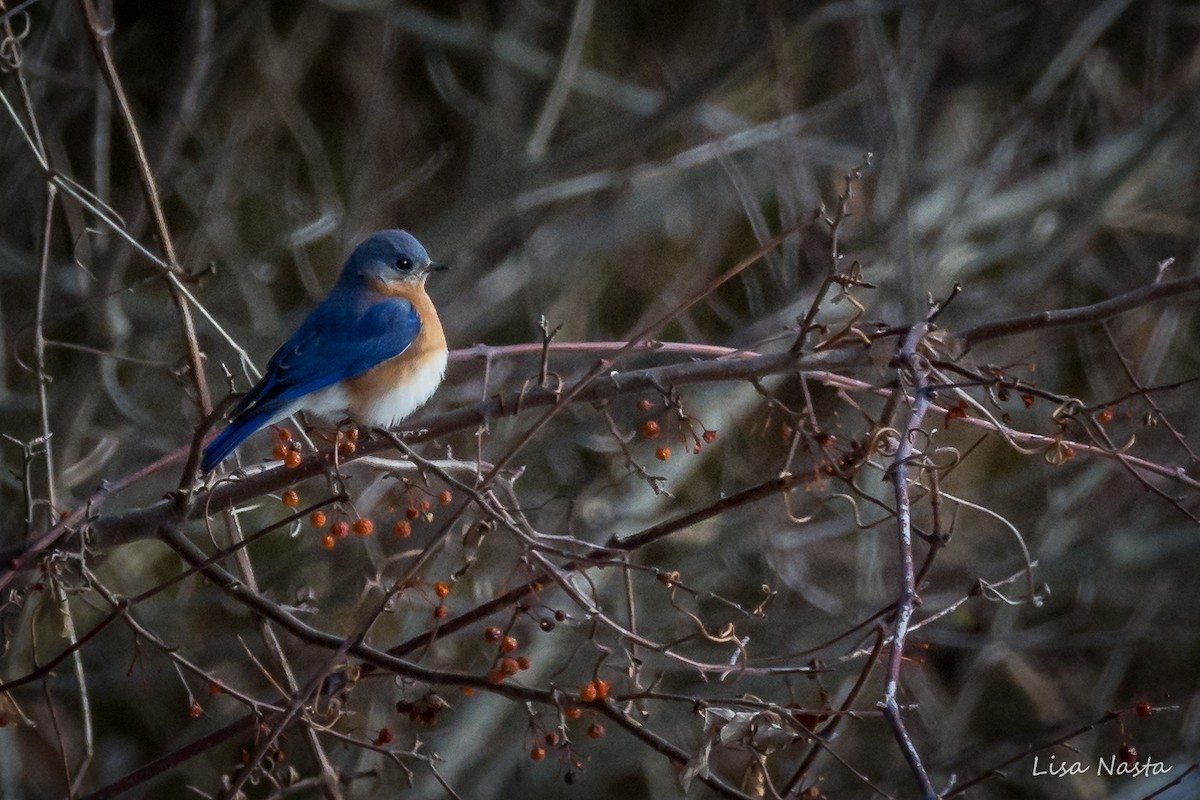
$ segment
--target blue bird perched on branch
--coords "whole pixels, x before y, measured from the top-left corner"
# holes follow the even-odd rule
[[[271,358],[265,374],[234,408],[231,423],[204,448],[200,471],[210,472],[253,432],[302,410],[333,420],[349,419],[369,427],[391,427],[412,413],[430,398],[444,377],[448,354],[446,340],[436,309],[424,288],[427,274],[447,268],[432,262],[422,244],[402,229],[377,232],[352,251],[336,284]]]

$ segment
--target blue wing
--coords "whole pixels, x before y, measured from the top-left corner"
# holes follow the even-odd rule
[[[420,318],[411,304],[403,298],[383,298],[360,291],[344,291],[337,288],[313,310],[296,331],[273,355],[263,377],[242,399],[234,410],[232,422],[204,450],[201,471],[209,472],[245,439],[305,395],[362,373],[374,366],[403,352],[415,338],[420,328]]]

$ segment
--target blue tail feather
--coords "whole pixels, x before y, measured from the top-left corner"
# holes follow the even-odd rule
[[[218,434],[204,449],[201,464],[201,473],[208,473],[224,460],[227,456],[247,438],[265,424],[270,419],[271,413],[265,413],[261,412],[235,418],[233,422]]]

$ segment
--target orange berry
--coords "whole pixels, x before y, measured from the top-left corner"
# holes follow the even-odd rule
[[[540,746],[534,746],[530,752],[530,758],[535,762],[543,760],[545,758],[546,752],[544,748]]]
[[[449,489],[441,491],[438,497],[438,502],[442,505],[448,505],[452,502],[453,496]]]
[[[671,456],[671,452],[669,448],[665,447],[659,447],[656,451],[655,455],[657,459],[661,461],[665,461],[669,460]]]
[[[435,618],[440,620],[445,619],[448,615],[448,608],[444,604],[440,604],[434,608],[434,614]]]
[[[196,718],[200,716],[203,712],[201,704],[197,701],[193,701],[189,709],[189,714],[192,718]]]
[[[587,728],[587,735],[593,739],[599,739],[604,735],[605,731],[604,727],[598,723],[594,722]]]
[[[819,447],[823,449],[827,449],[836,445],[838,439],[834,435],[823,431],[816,436],[816,441]]]
[[[364,517],[356,520],[353,526],[353,529],[355,533],[361,536],[366,536],[371,534],[375,528],[372,520]]]
[[[283,460],[286,466],[290,468],[296,468],[301,464],[302,458],[301,453],[296,450],[288,450]]]
[[[1147,717],[1151,715],[1154,710],[1152,705],[1148,702],[1141,702],[1136,705],[1136,714],[1140,717]]]
[[[1113,419],[1114,413],[1113,407],[1109,406],[1099,412],[1096,417],[1098,422],[1103,423],[1108,423]]]
[[[700,454],[702,449],[700,444],[698,443],[693,446],[692,451],[693,454]]]
[[[352,441],[356,441],[359,437],[359,430],[356,428],[351,428],[346,434],[348,438]]]
[[[330,533],[337,538],[344,538],[348,535],[350,528],[349,524],[344,521],[339,521],[330,526]]]
[[[283,443],[277,443],[272,449],[272,457],[278,460],[283,460],[290,451]]]
[[[208,686],[209,693],[214,695],[219,694],[223,691],[218,684],[214,683],[210,683]]]
[[[499,648],[503,652],[510,653],[517,649],[518,645],[518,641],[514,636],[506,635],[500,642]]]
[[[275,437],[281,442],[286,443],[292,439],[292,433],[287,427],[279,427],[275,429]]]
[[[563,713],[566,718],[574,720],[579,719],[582,715],[582,709],[576,706],[569,706],[564,708]]]
[[[342,456],[349,456],[354,454],[356,450],[356,445],[351,441],[346,441],[341,444],[339,449]]]
[[[521,671],[528,670],[531,666],[531,660],[529,656],[523,655],[517,658],[518,665]]]
[[[475,688],[471,686],[463,686],[460,690],[461,694],[468,697],[473,696],[475,692]]]
[[[281,497],[282,503],[286,506],[293,507],[299,505],[299,497],[297,492],[289,489],[284,492]]]
[[[431,504],[429,500],[422,500],[420,504],[422,512],[427,512],[431,509]]]
[[[484,640],[490,643],[494,643],[500,641],[503,635],[503,633],[499,627],[492,626],[486,629],[483,634]]]
[[[310,516],[310,522],[314,527],[323,528],[328,520],[324,511],[314,511]]]
[[[434,584],[434,591],[437,597],[444,598],[449,594],[450,588],[448,584],[442,581],[439,581]]]
[[[780,424],[779,432],[781,439],[785,442],[789,440],[793,432],[793,428],[785,422]]]
[[[660,433],[660,426],[658,422],[654,420],[648,420],[643,424],[642,431],[643,435],[648,438],[656,438]]]
[[[548,746],[558,746],[560,739],[560,735],[556,732],[552,731],[545,734],[545,741]]]
[[[492,669],[487,674],[486,678],[488,682],[494,685],[498,685],[504,681],[506,675],[498,669]]]
[[[596,680],[592,682],[595,684],[597,697],[602,700],[607,697],[611,682],[607,680]]]
[[[418,508],[410,506],[411,507],[406,508],[405,513],[407,519],[412,520],[416,519],[419,516],[420,512]]]
[[[503,658],[500,662],[499,667],[500,671],[506,676],[515,675],[519,670],[519,665],[515,658]]]
[[[581,702],[585,703],[589,703],[593,701],[597,698],[597,690],[594,684],[590,682],[581,689],[579,695]]]
[[[335,545],[335,537],[327,533],[321,540],[321,546],[326,549],[332,549]]]
[[[1027,408],[1031,407],[1035,401],[1035,397],[1030,394],[1021,394],[1021,400],[1024,406]]]
[[[402,538],[406,538],[410,536],[412,532],[411,524],[407,521],[397,521],[393,528],[393,535]]]
[[[653,402],[648,398],[642,398],[638,403],[638,409],[644,412],[650,410],[653,406]]]
[[[716,440],[717,434],[717,430],[708,430],[706,429],[703,433],[703,440],[707,443],[711,443]]]

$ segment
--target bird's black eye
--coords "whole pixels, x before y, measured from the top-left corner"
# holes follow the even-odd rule
[[[407,271],[411,269],[413,265],[410,259],[404,256],[397,258],[395,264],[396,268],[402,271]]]

